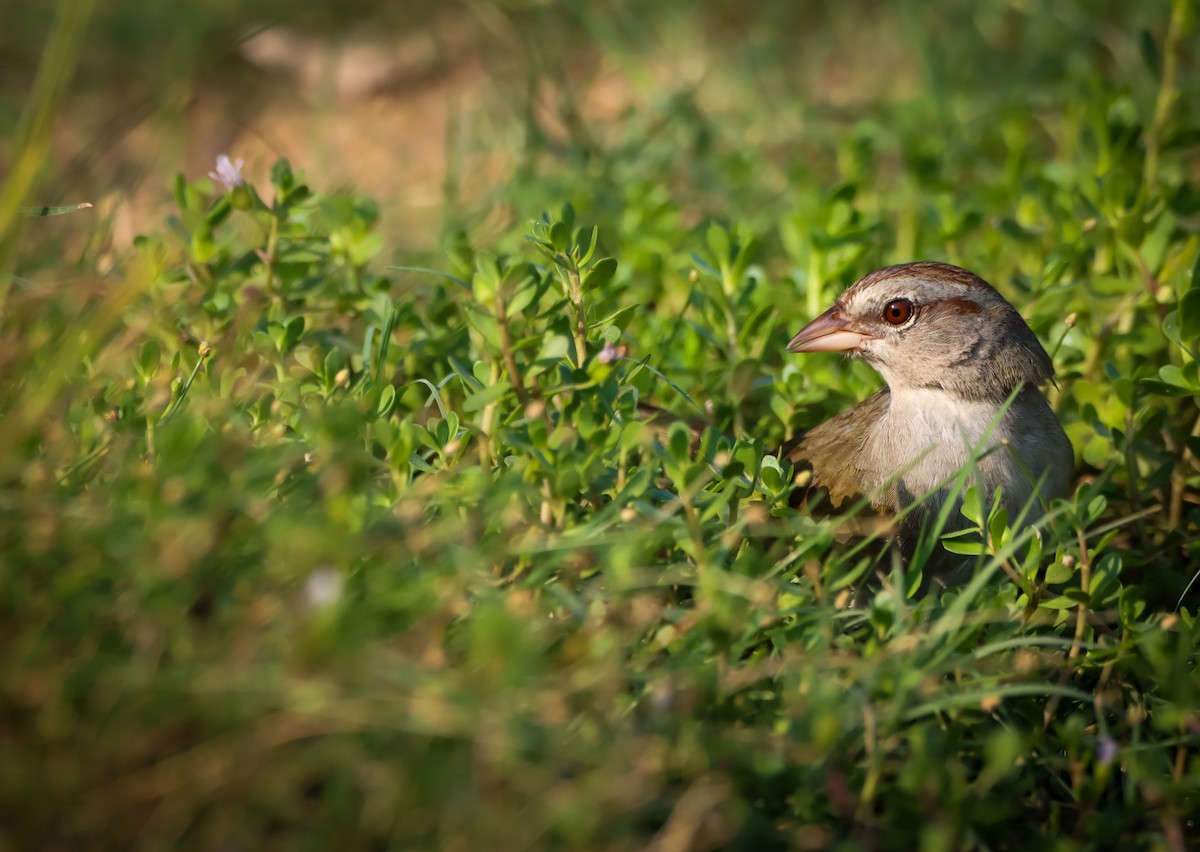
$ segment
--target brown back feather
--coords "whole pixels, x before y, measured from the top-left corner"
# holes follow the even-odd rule
[[[861,486],[862,472],[854,462],[863,457],[862,450],[871,427],[886,413],[890,400],[890,391],[884,387],[862,402],[822,423],[781,447],[780,456],[793,463],[797,470],[811,470],[811,479],[805,487],[798,490],[793,499],[798,505],[806,505],[818,489],[827,493],[831,509],[843,509],[865,496]],[[888,512],[897,510],[894,493],[872,495],[872,505],[876,510]]]

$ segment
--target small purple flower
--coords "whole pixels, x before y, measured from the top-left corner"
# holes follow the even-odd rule
[[[597,361],[601,364],[607,365],[612,363],[617,360],[620,356],[618,349],[609,342],[606,342],[603,348],[596,356]]]
[[[1102,766],[1106,766],[1112,763],[1116,758],[1118,751],[1118,743],[1110,737],[1101,737],[1096,744],[1096,756],[1098,763]]]
[[[238,158],[234,163],[226,154],[222,154],[217,157],[216,169],[208,173],[209,177],[223,185],[226,191],[230,191],[244,184],[244,179],[241,172],[244,164],[244,159]]]

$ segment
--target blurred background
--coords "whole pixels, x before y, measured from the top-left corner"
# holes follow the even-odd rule
[[[558,0],[0,0],[0,658],[0,848],[192,848],[700,849],[985,847],[999,832],[1033,850],[1054,832],[1127,840],[1130,848],[1180,848],[1196,811],[1194,616],[1200,562],[1196,334],[1200,324],[1200,110],[1193,2],[1097,0]],[[865,397],[881,380],[865,363],[785,355],[786,340],[858,275],[884,263],[931,257],[977,269],[1018,306],[1055,359],[1061,382],[1047,390],[1076,450],[1083,505],[1028,608],[1009,584],[917,604],[895,594],[856,614],[836,603],[856,579],[826,553],[833,534],[783,506],[772,516],[731,478],[710,495],[745,503],[738,540],[714,497],[700,531],[676,511],[707,466],[678,453],[674,485],[648,472],[612,536],[607,492],[648,449],[618,430],[602,384],[578,385],[566,358],[570,328],[550,273],[521,278],[514,357],[575,413],[553,436],[500,376],[496,349],[476,324],[501,275],[487,252],[539,259],[525,238],[535,217],[568,201],[619,268],[587,297],[597,337],[629,353],[604,381],[678,407],[680,387],[730,433],[771,446]],[[297,190],[279,159],[288,158],[318,195],[280,213],[241,209],[205,177],[221,154],[240,160],[263,199]],[[1064,668],[1067,630],[1082,638],[1088,608],[1114,627]],[[1086,526],[1105,552],[1091,575],[1074,569]],[[496,411],[503,424],[495,460],[476,453]],[[726,580],[694,582],[693,565],[721,565],[737,549]],[[1025,614],[960,625],[973,607]]]
[[[8,1],[0,41],[0,175],[9,171],[18,122],[56,15],[88,21],[77,47],[78,66],[58,116],[32,204],[95,203],[86,246],[122,249],[136,234],[160,226],[174,173],[202,177],[221,153],[246,159],[248,176],[259,180],[278,156],[320,178],[321,186],[365,189],[380,205],[386,245],[396,252],[428,251],[446,235],[465,228],[484,244],[565,197],[581,196],[617,213],[633,191],[663,194],[687,221],[734,211],[771,217],[795,206],[787,194],[799,175],[824,177],[826,185],[868,174],[881,183],[898,182],[915,162],[931,189],[952,192],[985,148],[993,163],[1019,167],[1021,148],[1042,142],[1025,127],[1044,108],[1057,112],[1063,84],[1076,79],[1082,95],[1097,69],[1143,101],[1153,101],[1155,82],[1144,70],[1144,39],[1167,24],[1167,4],[1061,0],[1038,4],[1022,0],[911,2],[655,2],[425,2],[219,0],[32,3]],[[894,116],[896,127],[923,127],[924,135],[878,133]],[[42,255],[56,259],[81,248],[78,242]],[[78,221],[48,231],[59,239],[64,228],[80,238]]]

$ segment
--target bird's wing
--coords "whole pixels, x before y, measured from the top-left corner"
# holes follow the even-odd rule
[[[781,457],[791,462],[798,471],[809,470],[812,475],[806,487],[799,489],[793,499],[796,505],[808,505],[818,492],[824,492],[832,510],[847,508],[864,496],[864,471],[860,464],[864,456],[864,447],[871,428],[886,413],[890,398],[889,389],[883,388],[862,402],[824,422],[785,445],[780,450]],[[896,511],[895,496],[887,489],[883,493],[871,495],[873,508],[887,512]]]

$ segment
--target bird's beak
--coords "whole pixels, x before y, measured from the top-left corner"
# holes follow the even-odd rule
[[[856,349],[870,336],[853,329],[836,304],[810,323],[792,338],[787,347],[787,351],[797,353],[814,352],[847,351]]]

